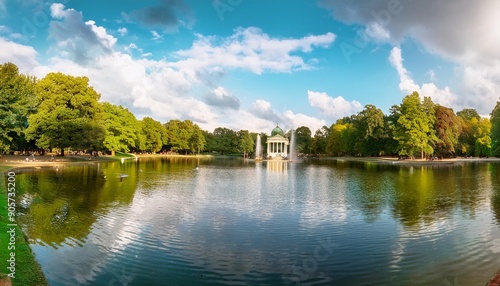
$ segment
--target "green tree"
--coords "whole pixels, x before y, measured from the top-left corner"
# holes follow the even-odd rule
[[[171,120],[164,125],[164,126],[167,131],[168,138],[167,145],[169,149],[176,152],[189,150],[189,136],[190,138],[189,130],[186,130],[185,125],[181,120]]]
[[[446,156],[446,157],[455,155],[456,153],[459,142],[459,137],[462,131],[462,123],[460,119],[455,115],[452,109],[442,106],[438,105],[436,108],[436,113],[435,128],[437,139],[435,144],[435,148],[436,155],[442,156]]]
[[[104,138],[89,138],[87,134],[104,134],[95,129],[102,129],[102,122],[98,122],[101,111],[101,107],[98,101],[100,96],[93,88],[88,85],[89,80],[85,77],[75,77],[58,73],[49,73],[41,80],[37,82],[35,89],[37,98],[40,103],[37,113],[30,116],[28,122],[28,127],[26,131],[26,136],[28,140],[35,139],[37,146],[44,149],[49,148],[61,148],[61,155],[64,155],[64,149],[69,147],[76,146],[79,148],[93,148],[96,142],[100,141]]]
[[[220,154],[235,153],[237,152],[237,148],[239,143],[239,140],[236,132],[230,129],[226,128],[219,127],[214,130],[213,134],[215,139],[216,149]]]
[[[462,118],[467,121],[472,119],[473,118],[477,118],[475,119],[480,120],[481,118],[477,111],[475,109],[467,108],[468,109],[464,109],[458,112],[457,113],[456,115]]]
[[[326,154],[326,149],[328,142],[328,138],[330,134],[330,129],[326,126],[321,127],[323,128],[318,129],[315,133],[314,137],[312,138],[311,149],[312,153],[317,154]]]
[[[363,111],[358,114],[355,122],[356,128],[358,132],[357,137],[360,151],[363,155],[376,156],[381,154],[384,147],[384,140],[387,136],[385,128],[384,115],[382,111],[373,105],[366,105]]]
[[[312,145],[312,140],[311,131],[308,127],[304,126],[301,126],[295,130],[296,148],[297,152],[299,153],[310,154]]]
[[[178,152],[183,152],[187,154],[187,152],[198,153],[205,148],[206,143],[206,139],[200,127],[189,120],[179,121],[181,120],[171,120],[165,124],[165,126],[169,138],[167,146],[170,150]]]
[[[241,130],[238,132],[239,142],[239,149],[243,154],[245,158],[247,154],[255,150],[255,144],[254,140],[248,130]]]
[[[35,81],[34,77],[29,77],[19,73],[18,67],[12,63],[8,62],[4,64],[0,64],[0,152],[7,152],[12,149],[19,149],[26,146],[25,132],[27,125],[27,118],[36,111],[36,107],[37,103],[34,91]]]
[[[474,155],[476,156],[487,157],[491,155],[492,140],[491,137],[491,121],[487,118],[482,118],[478,121],[474,118],[471,120],[472,124],[472,129],[474,136],[476,139],[474,147]]]
[[[195,124],[195,128],[193,130],[189,141],[189,145],[192,153],[196,153],[198,154],[203,150],[204,150],[206,143],[205,137],[202,130]]]
[[[217,150],[217,148],[214,134],[208,131],[204,130],[203,129],[202,133],[204,137],[206,144],[205,142],[205,147],[204,149],[211,152]]]
[[[500,157],[500,102],[497,102],[496,105],[492,111],[490,121],[491,119],[491,145],[492,143],[491,153],[493,156]]]
[[[136,147],[138,128],[139,130],[139,123],[135,116],[127,109],[121,106],[117,106],[107,102],[103,103],[103,119],[105,131],[104,141],[103,143],[104,147],[114,155],[114,151],[127,152]]]
[[[149,117],[145,117],[140,123],[141,125],[142,132],[145,137],[145,148],[142,150],[148,152],[155,153],[161,150],[163,145],[167,143],[168,136],[165,127],[159,122]]]
[[[419,152],[423,160],[425,153],[429,154],[433,153],[432,143],[435,138],[434,130],[433,128],[435,115],[432,112],[433,108],[430,100],[424,101],[425,105],[420,101],[420,95],[416,92],[414,92],[410,95],[406,96],[398,109],[392,109],[393,112],[398,112],[394,116],[397,120],[394,133],[396,139],[399,143],[399,155],[407,155],[412,157]]]
[[[347,152],[347,138],[348,133],[347,131],[349,123],[343,123],[338,121],[330,127],[330,133],[328,138],[328,142],[326,148],[326,153],[335,156],[344,156]]]

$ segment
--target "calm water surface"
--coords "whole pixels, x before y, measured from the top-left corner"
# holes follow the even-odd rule
[[[475,163],[436,167],[411,167],[337,161],[309,161],[300,163],[243,161],[238,159],[208,160],[178,158],[170,159],[163,158],[54,168],[26,171],[18,175],[19,221],[28,237],[50,285],[484,285],[500,267],[500,163]]]

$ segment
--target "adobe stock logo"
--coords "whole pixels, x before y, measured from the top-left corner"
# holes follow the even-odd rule
[[[308,279],[317,279],[325,282],[329,282],[333,279],[329,276],[331,273],[318,272],[318,270],[320,263],[326,261],[334,255],[334,250],[340,246],[340,245],[334,242],[331,237],[328,237],[323,240],[318,240],[318,244],[310,255],[299,261],[295,259],[283,258],[278,260],[278,262],[283,270],[282,277],[283,282],[287,285],[301,285]]]
[[[24,36],[29,38],[34,36],[38,33],[40,29],[48,25],[49,21],[50,21],[50,17],[46,12],[42,10],[37,10],[29,19],[28,17],[24,17],[22,18],[22,22],[23,22],[21,31]]]
[[[224,15],[225,13],[234,11],[235,7],[239,6],[243,1],[244,0],[213,0],[212,4],[219,17],[220,21],[224,21]]]
[[[392,20],[394,16],[400,14],[404,9],[404,5],[398,0],[389,0],[386,5],[386,9],[378,10],[380,11],[371,10],[370,13],[373,18],[373,20],[366,25],[367,29],[371,28],[374,29],[384,29]],[[357,33],[356,38],[351,42],[353,43],[343,42],[340,44],[340,48],[347,62],[350,63],[353,55],[361,53],[368,45],[370,40],[370,35],[368,34],[366,29],[360,29]],[[413,0],[406,0],[411,1]]]

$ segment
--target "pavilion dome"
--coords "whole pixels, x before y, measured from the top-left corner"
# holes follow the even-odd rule
[[[278,125],[272,130],[271,134],[271,138],[272,137],[279,134],[279,135],[284,136],[284,132]]]

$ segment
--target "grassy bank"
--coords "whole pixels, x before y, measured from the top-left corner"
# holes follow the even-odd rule
[[[15,278],[11,280],[13,285],[48,285],[42,271],[35,258],[23,233],[19,227],[15,227]],[[12,227],[9,227],[8,212],[7,190],[6,189],[4,172],[11,168],[7,166],[0,166],[0,223],[1,227],[0,236],[0,273],[6,274],[8,265],[7,259],[9,259],[11,250],[8,249],[8,245],[10,237],[7,231]],[[6,276],[0,274],[0,281],[2,281],[2,276]]]

